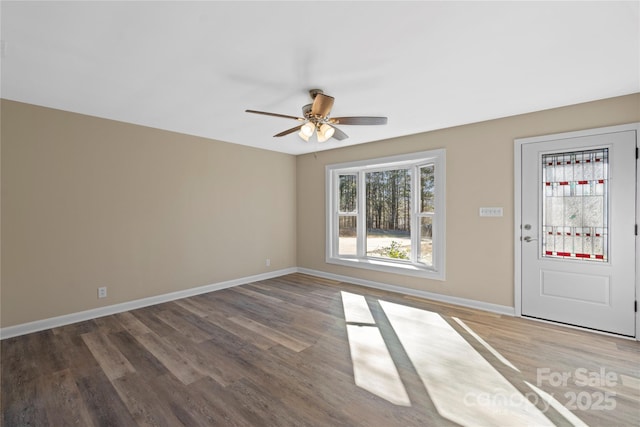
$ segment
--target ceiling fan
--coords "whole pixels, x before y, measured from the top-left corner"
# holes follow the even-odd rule
[[[369,116],[347,117],[339,117],[331,118],[329,117],[334,101],[334,97],[326,95],[319,89],[312,89],[309,92],[313,102],[302,107],[303,117],[299,117],[288,115],[252,110],[245,110],[246,112],[278,117],[289,118],[305,123],[302,124],[274,135],[274,137],[281,137],[296,132],[303,140],[308,141],[316,133],[318,142],[324,142],[332,137],[338,140],[343,140],[349,137],[343,132],[335,126],[336,124],[347,125],[383,125],[387,123],[387,117],[373,117]]]

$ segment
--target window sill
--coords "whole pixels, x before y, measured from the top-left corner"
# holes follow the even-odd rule
[[[383,260],[348,258],[327,258],[325,262],[332,264],[378,271],[383,272],[411,276],[429,279],[445,281],[444,272],[439,272],[427,267],[421,267],[414,264],[406,264],[394,262],[388,262]]]

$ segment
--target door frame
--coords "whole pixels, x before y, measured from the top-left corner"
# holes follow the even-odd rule
[[[521,240],[522,232],[521,228],[522,220],[522,194],[521,190],[522,182],[521,172],[522,160],[522,145],[554,140],[590,136],[625,131],[636,131],[636,146],[640,146],[640,122],[622,125],[597,128],[531,137],[514,139],[514,268],[514,312],[516,317],[522,317],[522,271],[521,267],[522,259]],[[636,236],[635,279],[636,291],[636,300],[640,299],[640,237]],[[640,171],[636,162],[636,224],[640,224]],[[635,314],[636,332],[635,339],[640,341],[640,317],[637,310]]]

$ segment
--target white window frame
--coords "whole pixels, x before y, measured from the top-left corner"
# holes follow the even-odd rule
[[[445,164],[445,149],[432,150],[402,155],[329,165],[325,166],[326,212],[326,263],[439,280],[445,279]],[[365,251],[366,241],[366,212],[359,207],[366,206],[365,191],[359,191],[365,188],[365,173],[399,168],[412,168],[411,181],[411,226],[412,254],[417,254],[419,244],[417,231],[419,227],[421,217],[428,216],[432,218],[432,230],[433,248],[431,266],[412,261],[367,257]],[[357,255],[352,256],[339,255],[338,218],[346,213],[339,213],[339,175],[355,174],[357,181],[357,204],[355,216],[357,216]],[[434,164],[434,214],[419,213],[420,182],[419,167]]]

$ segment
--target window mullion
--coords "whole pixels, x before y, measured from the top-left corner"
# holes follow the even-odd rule
[[[366,254],[366,189],[365,174],[362,170],[357,173],[357,185],[356,189],[357,193],[357,204],[356,208],[357,216],[357,258],[364,258]]]
[[[420,184],[420,180],[419,167],[413,166],[411,170],[411,186],[410,190],[411,194],[411,201],[412,205],[410,211],[411,219],[410,217],[411,231],[411,263],[417,263],[419,258],[419,250],[420,230],[419,226],[420,222],[419,213],[420,199],[419,201],[420,190],[419,192]]]
[[[436,270],[440,264],[440,255],[445,256],[440,250],[436,250],[437,248],[441,248],[442,243],[439,241],[441,236],[440,228],[441,226],[439,219],[441,218],[441,214],[444,210],[443,201],[443,195],[444,189],[440,177],[441,169],[440,157],[434,161],[434,187],[435,191],[434,196],[434,213],[432,216],[432,264]]]
[[[332,214],[333,220],[333,229],[332,233],[333,237],[331,241],[332,247],[332,252],[335,256],[339,256],[339,229],[340,217],[339,213],[340,209],[340,203],[339,180],[339,172],[335,172],[333,176],[332,186],[332,190],[334,195],[332,198],[333,204],[333,210]]]

